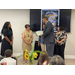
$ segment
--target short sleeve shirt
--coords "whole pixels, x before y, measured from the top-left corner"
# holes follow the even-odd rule
[[[3,31],[3,35],[8,37],[10,41],[12,40],[12,36],[13,34],[12,30],[8,29],[10,30],[6,29],[4,29]]]

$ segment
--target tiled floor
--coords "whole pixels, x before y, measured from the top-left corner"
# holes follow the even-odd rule
[[[27,63],[23,64],[23,58],[21,57],[17,59],[17,65],[29,65]],[[34,63],[35,66],[37,64],[37,60],[34,60],[33,64]]]
[[[67,65],[75,65],[75,59],[65,59],[66,66]],[[17,65],[29,65],[27,63],[23,64],[22,61],[23,63],[23,58],[21,57],[17,59]],[[37,65],[37,60],[34,60],[34,65]]]
[[[75,59],[65,59],[66,66],[67,65],[75,65]]]

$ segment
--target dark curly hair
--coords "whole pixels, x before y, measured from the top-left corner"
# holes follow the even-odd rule
[[[1,34],[3,34],[3,30],[6,29],[8,29],[8,25],[11,23],[8,21],[6,22],[5,22],[1,31]],[[9,29],[12,31],[12,28]]]

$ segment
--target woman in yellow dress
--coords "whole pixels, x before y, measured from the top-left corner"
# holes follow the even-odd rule
[[[31,44],[33,40],[33,34],[31,30],[30,31],[30,26],[31,25],[27,24],[25,26],[26,29],[23,31],[22,36],[22,40],[23,38],[22,44],[23,56],[23,64],[25,64],[25,56],[24,58],[25,54],[25,49],[27,49],[29,51],[33,50],[32,49],[32,45]],[[26,59],[27,64],[28,62],[28,60]]]

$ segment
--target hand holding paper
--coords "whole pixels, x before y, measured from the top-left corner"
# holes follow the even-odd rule
[[[36,31],[36,35],[40,36],[43,35],[43,31]]]

